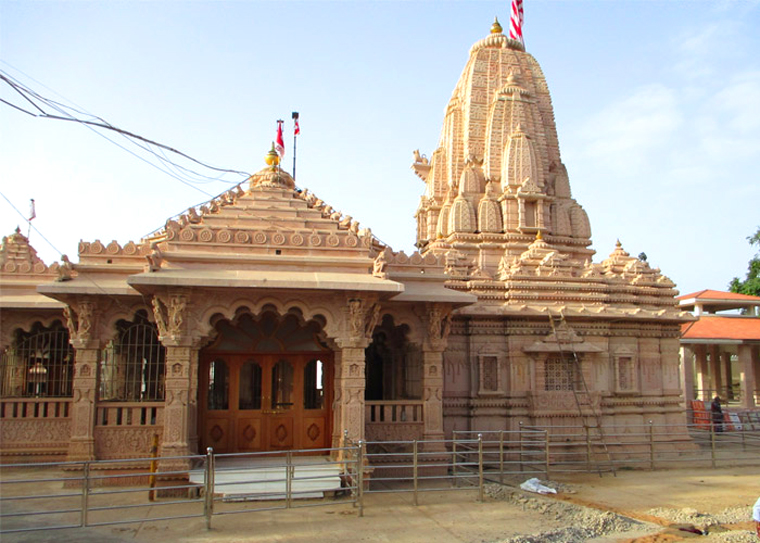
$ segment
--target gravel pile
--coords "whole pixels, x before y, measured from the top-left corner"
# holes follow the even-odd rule
[[[493,500],[505,501],[527,510],[538,512],[562,524],[564,528],[526,535],[517,536],[503,540],[499,543],[581,543],[592,538],[608,534],[628,531],[643,528],[645,524],[611,512],[605,512],[572,504],[557,501],[537,496],[527,495],[523,492],[499,485],[486,485],[485,490],[486,495]],[[542,481],[542,484],[556,488],[557,484]]]
[[[719,524],[734,524],[751,520],[751,504],[744,507],[734,507],[728,508],[716,514],[712,514],[702,513],[692,508],[675,509],[661,508],[657,508],[647,511],[647,514],[668,520],[677,523],[689,523],[700,526],[711,526]]]
[[[749,531],[731,531],[718,534],[711,534],[710,539],[711,542],[720,543],[757,543],[757,536]]]
[[[702,513],[692,508],[677,509],[657,508],[649,510],[647,514],[670,521],[676,524],[691,524],[698,528],[705,530],[709,533],[710,537],[709,541],[719,543],[757,543],[757,538],[753,531],[747,530],[727,530],[724,525],[743,523],[751,520],[751,504],[743,507],[731,507],[715,514]]]

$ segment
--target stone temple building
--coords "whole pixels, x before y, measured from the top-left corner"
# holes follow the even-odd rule
[[[0,256],[2,459],[116,459],[147,455],[153,434],[158,434],[163,456],[187,455],[212,447],[218,452],[314,449],[340,445],[344,438],[442,440],[456,430],[516,429],[520,423],[543,426],[577,426],[594,412],[611,432],[652,421],[682,426],[685,420],[679,373],[679,326],[689,318],[677,308],[675,285],[658,270],[629,255],[619,243],[601,263],[592,263],[591,230],[586,212],[572,196],[568,174],[561,159],[550,94],[538,62],[496,24],[489,35],[475,44],[445,111],[439,146],[427,158],[416,151],[412,169],[425,185],[416,215],[418,253],[395,252],[309,190],[297,188],[291,176],[272,163],[226,194],[165,223],[165,227],[142,240],[129,243],[81,241],[77,261],[45,265],[19,231],[4,238]],[[584,382],[588,404],[579,407],[573,388]]]

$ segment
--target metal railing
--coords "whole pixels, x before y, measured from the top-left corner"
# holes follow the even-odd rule
[[[344,446],[330,449],[236,454],[215,454],[210,448],[205,455],[82,462],[0,465],[0,534],[43,530],[202,518],[210,529],[213,516],[351,503],[363,517],[366,493],[411,492],[416,506],[421,492],[475,490],[479,500],[483,501],[486,482],[509,482],[542,475],[545,480],[558,473],[598,471],[593,464],[595,444],[583,426],[543,427],[522,426],[518,431],[456,431],[452,440],[430,440],[353,442],[344,435]],[[727,427],[702,428],[650,423],[646,425],[604,429],[608,449],[616,467],[658,469],[685,466],[695,469],[760,464],[760,429]],[[325,464],[336,467],[340,478],[335,499],[309,499],[299,485],[324,479],[331,475],[298,472],[299,455],[325,455]],[[232,481],[225,476],[234,471],[245,471],[245,478]],[[275,476],[261,477],[257,469],[281,470]],[[144,468],[152,461],[162,467],[157,474]],[[283,483],[281,490],[267,490],[264,484]],[[148,482],[154,477],[160,482],[155,488]]]
[[[760,428],[724,426],[719,427],[676,424],[658,424],[651,421],[645,425],[629,425],[619,429],[605,428],[605,438],[610,460],[605,460],[604,464],[612,463],[614,467],[653,469],[687,466],[696,468],[760,464]],[[547,461],[551,473],[600,471],[596,461],[600,447],[589,434],[588,429],[581,426],[545,427],[549,435]]]
[[[326,500],[294,502],[301,495],[312,491],[296,489],[297,483],[318,481],[329,476],[317,474],[297,475],[294,459],[300,454],[332,454],[342,458],[325,463],[341,466],[339,490],[349,495],[345,501],[359,508],[359,516],[363,516],[363,468],[363,446],[360,442],[357,446],[318,450],[286,451],[267,453],[266,470],[282,470],[282,474],[261,479],[254,468],[247,468],[244,480],[220,482],[219,478],[231,471],[240,471],[240,467],[224,466],[226,460],[250,461],[257,455],[237,454],[216,454],[210,449],[203,455],[158,458],[163,466],[179,466],[156,473],[143,469],[152,458],[105,461],[22,464],[0,465],[0,534],[72,528],[92,527],[194,518],[205,518],[206,527],[210,529],[213,516],[231,515],[259,511],[335,504],[336,500]],[[254,501],[227,498],[224,493],[240,485],[248,485],[247,493]],[[284,491],[251,490],[249,485],[270,485],[284,483]],[[149,482],[154,475],[162,483],[154,488]],[[24,477],[31,468],[34,477]],[[119,478],[128,485],[119,487]],[[200,477],[194,481],[193,473]]]
[[[723,403],[734,406],[743,404],[745,393],[738,384],[732,386],[724,386],[717,388],[693,389],[690,400],[700,400],[710,402],[716,395],[720,397]],[[760,400],[760,389],[750,390],[749,394],[754,396],[755,400]]]

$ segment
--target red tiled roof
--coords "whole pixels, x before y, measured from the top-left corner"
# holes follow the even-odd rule
[[[732,317],[708,315],[702,315],[697,321],[682,324],[682,339],[718,339],[741,340],[760,341],[760,318],[750,317]]]
[[[760,303],[760,297],[716,290],[705,289],[700,291],[679,296],[676,298],[677,300],[694,299],[720,300],[735,301],[748,301]]]

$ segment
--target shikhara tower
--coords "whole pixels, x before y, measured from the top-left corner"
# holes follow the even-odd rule
[[[444,417],[446,430],[514,428],[519,420],[540,424],[574,426],[581,421],[568,377],[568,354],[575,352],[580,360],[580,372],[591,394],[587,400],[606,425],[641,424],[649,420],[671,423],[682,419],[678,359],[678,323],[684,318],[675,305],[676,286],[656,269],[625,252],[620,243],[602,264],[592,264],[591,229],[586,212],[572,196],[567,171],[562,161],[550,94],[540,66],[519,41],[506,37],[496,21],[490,35],[471,46],[469,58],[446,108],[439,145],[428,159],[416,152],[413,170],[426,184],[417,212],[417,245],[423,255],[432,254],[445,259],[448,288],[476,295],[478,302],[454,311],[451,332],[445,354]],[[559,333],[551,327],[550,317],[565,320]]]
[[[551,100],[545,78],[537,62],[518,41],[507,38],[495,22],[491,35],[475,44],[470,51],[470,57],[447,105],[439,144],[428,164],[419,159],[412,167],[427,186],[417,212],[417,244],[424,251],[446,251],[453,248],[477,259],[476,266],[492,277],[523,253],[539,233],[562,255],[583,261],[592,257],[589,220],[584,210],[572,197],[566,169],[561,159]]]

